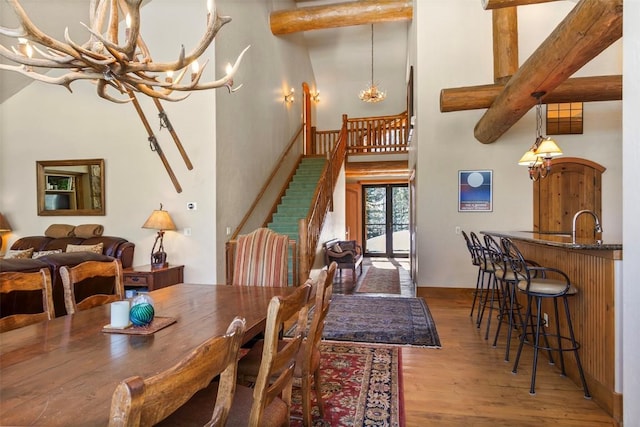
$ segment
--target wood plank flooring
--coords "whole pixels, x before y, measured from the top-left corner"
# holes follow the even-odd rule
[[[479,330],[469,315],[473,291],[439,288],[417,288],[417,295],[425,298],[436,324],[442,345],[442,349],[428,349],[412,347],[402,347],[402,368],[406,426],[492,426],[526,427],[555,426],[617,426],[616,422],[599,407],[596,402],[584,398],[582,390],[567,377],[562,377],[557,367],[550,365],[544,357],[539,360],[535,397],[529,394],[532,349],[525,347],[517,375],[511,373],[513,362],[504,362],[505,340],[501,337],[496,348],[492,347],[494,326],[492,328],[489,341],[484,340],[484,326]],[[351,274],[343,274],[342,280],[337,279],[333,289],[338,293],[352,293],[358,284],[349,283]],[[517,342],[512,344],[512,361],[515,356]],[[403,296],[409,296],[403,286]]]

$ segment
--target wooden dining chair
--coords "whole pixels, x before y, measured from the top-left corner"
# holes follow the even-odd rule
[[[65,305],[68,315],[76,312],[124,299],[124,287],[122,265],[120,259],[116,259],[111,262],[87,261],[72,267],[64,266],[60,267],[60,275],[63,281]]]
[[[327,269],[322,269],[315,282],[315,293],[310,296],[313,300],[313,312],[309,326],[297,355],[294,373],[294,385],[301,387],[303,418],[303,426],[312,426],[311,403],[312,388],[314,388],[320,416],[324,420],[324,407],[321,389],[320,364],[321,356],[320,347],[326,316],[329,311],[335,273],[337,268],[337,262],[331,262]],[[257,377],[261,363],[264,341],[258,341],[240,361],[238,368],[238,375],[239,381],[252,381]],[[288,337],[279,341],[279,346],[282,347],[287,344]],[[308,283],[314,283],[311,279]]]
[[[267,286],[288,286],[288,263],[290,248],[293,248],[293,261],[292,270],[294,283],[296,279],[296,264],[295,241],[290,240],[288,236],[279,234],[267,228],[260,228],[248,234],[239,236],[235,243],[234,260],[229,266],[232,270],[232,285]]]
[[[156,425],[164,420],[164,424],[174,426],[184,425],[225,426],[236,390],[236,370],[240,345],[246,327],[244,318],[236,317],[230,324],[225,335],[210,338],[194,350],[185,358],[169,369],[151,377],[144,379],[138,376],[126,379],[117,386],[112,398],[109,427],[149,426]],[[213,379],[219,375],[214,397],[206,394],[197,397],[197,391],[206,390],[211,384]],[[170,417],[186,403],[190,407],[181,413],[182,417]]]
[[[264,353],[261,360],[260,371],[253,388],[238,382],[226,426],[252,427],[289,426],[292,384],[296,356],[302,341],[302,332],[307,321],[307,304],[311,285],[306,283],[287,296],[282,297],[276,296],[270,300],[266,322]],[[199,392],[188,402],[180,407],[159,425],[163,426],[194,425],[203,425],[202,419],[196,420],[191,414],[201,406],[203,401],[214,401],[217,387],[215,382]],[[278,347],[279,332],[283,329],[286,320],[296,319],[293,337],[288,346]]]
[[[36,272],[6,272],[0,273],[0,293],[6,295],[12,292],[27,292],[40,291],[42,294],[42,311],[38,312],[33,312],[17,313],[10,314],[0,319],[0,333],[43,321],[53,319],[55,315],[52,296],[52,284],[50,272],[48,268],[43,268]]]

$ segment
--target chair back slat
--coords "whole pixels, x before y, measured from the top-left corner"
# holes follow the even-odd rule
[[[228,417],[236,387],[236,374],[239,351],[246,325],[244,318],[236,317],[230,324],[225,335],[210,338],[194,350],[185,358],[169,369],[151,377],[144,379],[138,376],[126,379],[117,386],[112,398],[109,427],[152,426],[167,418],[199,391],[207,388],[215,377],[221,375],[215,400],[210,402],[211,419],[206,425],[224,426]],[[196,408],[202,410],[208,408]]]
[[[73,314],[76,312],[124,299],[125,295],[122,266],[120,259],[115,259],[111,262],[91,261],[87,261],[73,267],[63,266],[59,269],[63,284],[64,292],[65,306],[68,314]],[[110,290],[99,290],[88,285],[86,281],[98,281],[100,277],[108,283],[104,287],[110,287]]]
[[[12,292],[22,292],[41,291],[42,295],[42,311],[35,313],[14,313],[0,319],[0,333],[46,320],[52,320],[55,316],[52,294],[52,284],[50,272],[48,268],[43,268],[36,272],[6,272],[0,273],[0,293],[5,294]]]

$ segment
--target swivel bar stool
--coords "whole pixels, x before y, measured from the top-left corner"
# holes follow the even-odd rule
[[[499,262],[493,262],[500,256],[482,244],[478,236],[472,232],[471,238],[480,260],[481,284],[480,282],[481,289],[476,322],[477,328],[480,328],[486,310],[488,307],[487,327],[484,339],[488,339],[492,316],[494,308],[498,309],[502,306],[501,299],[501,293],[498,287],[497,274],[501,274]],[[486,289],[485,286],[485,276],[486,278]]]
[[[550,364],[554,364],[552,352],[557,351],[560,359],[561,369],[561,375],[566,376],[563,352],[570,351],[574,353],[579,374],[582,384],[585,398],[591,398],[585,378],[579,354],[580,344],[576,341],[572,324],[568,301],[568,297],[575,295],[579,290],[572,285],[568,277],[563,271],[554,268],[537,266],[528,266],[522,254],[512,241],[504,239],[504,247],[513,271],[518,277],[517,289],[525,295],[527,300],[527,306],[518,349],[512,372],[516,374],[524,343],[531,344],[534,350],[530,394],[535,395],[535,387],[538,353],[540,349],[548,351]],[[553,301],[555,320],[555,333],[547,333],[541,318],[542,308],[542,300],[550,297]],[[558,313],[558,299],[562,299],[569,333],[569,337],[561,335]],[[550,347],[549,338],[556,339],[556,347]],[[552,279],[546,277],[549,272],[561,279]],[[535,300],[535,325],[533,321],[533,304]],[[571,346],[563,347],[563,342],[569,342]],[[544,346],[540,341],[541,335],[544,340]]]
[[[498,317],[498,323],[495,334],[493,344],[496,348],[502,325],[506,321],[508,325],[506,341],[505,361],[509,360],[512,331],[518,324],[522,324],[523,318],[520,310],[521,306],[518,302],[515,293],[516,285],[518,280],[509,263],[501,241],[500,243],[490,235],[484,235],[485,246],[491,255],[491,260],[494,265],[496,279],[500,285],[500,293],[502,297],[500,300],[500,307]],[[519,322],[513,317],[517,314]]]
[[[470,313],[470,317],[472,317],[480,295],[482,291],[481,278],[482,268],[481,270],[480,258],[476,247],[467,234],[463,229],[461,232],[465,240],[467,248],[470,254],[472,263],[474,266],[478,267],[476,282],[476,287]],[[476,233],[470,232],[474,235]]]

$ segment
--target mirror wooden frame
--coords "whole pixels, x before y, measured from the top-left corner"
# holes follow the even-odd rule
[[[79,159],[77,160],[52,160],[36,162],[37,184],[37,207],[39,216],[105,216],[105,175],[103,159]],[[75,200],[67,204],[70,207],[60,208],[56,206],[52,207],[46,201],[48,195],[62,195],[71,194],[76,197],[69,199],[68,195],[66,200]],[[77,179],[84,175],[89,175],[89,172],[79,172],[85,167],[89,171],[95,166],[99,167],[95,175],[97,186],[95,193],[89,188],[90,192],[87,196],[86,188],[91,187],[96,183],[80,185],[84,180]],[[85,203],[81,202],[78,207],[78,200],[87,200],[88,196],[97,207],[84,207]]]

